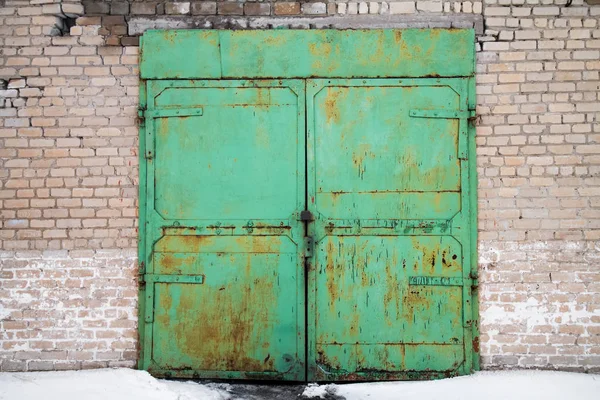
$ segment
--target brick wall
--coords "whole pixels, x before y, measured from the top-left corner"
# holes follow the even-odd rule
[[[138,158],[136,123],[138,86],[137,47],[106,47],[93,19],[80,18],[68,35],[60,36],[66,22],[58,3],[42,5],[43,0],[27,2],[9,1],[0,11],[0,77],[5,83],[0,92],[0,210],[2,221],[0,237],[0,366],[2,370],[34,370],[115,366],[134,366],[136,357],[137,325],[136,247]]]
[[[477,132],[479,187],[479,224],[481,324],[483,365],[490,367],[514,366],[589,370],[600,370],[600,123],[600,75],[600,7],[590,7],[577,0],[569,7],[564,7],[560,1],[514,0],[512,5],[503,5],[494,0],[487,0],[483,9],[486,31],[479,39],[482,47],[477,68],[478,113],[482,117]]]
[[[0,370],[84,368],[116,365],[133,366],[136,358],[137,312],[136,286],[137,200],[137,34],[147,26],[165,27],[286,26],[311,27],[343,22],[351,26],[366,26],[392,22],[398,26],[474,26],[478,33],[478,130],[480,291],[483,368],[532,367],[600,371],[600,48],[600,8],[575,0],[567,8],[565,0],[486,0],[482,2],[401,1],[397,2],[220,2],[84,1],[86,16],[72,21],[83,12],[78,1],[41,0],[7,1],[0,15]]]

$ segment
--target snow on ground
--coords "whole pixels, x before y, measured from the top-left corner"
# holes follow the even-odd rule
[[[480,372],[471,376],[427,382],[392,382],[318,385],[310,384],[304,390],[302,398],[352,400],[531,400],[600,400],[600,375],[542,371],[504,371],[500,372]],[[189,400],[237,400],[257,398],[254,391],[248,390],[252,385],[220,384],[200,384],[192,382],[159,380],[152,377],[146,372],[127,369],[103,369],[80,371],[13,373],[0,373],[0,400]],[[280,399],[300,399],[291,389],[288,397],[268,397]],[[244,395],[244,389],[253,394]]]
[[[231,397],[226,391],[206,385],[183,382],[174,382],[155,379],[145,371],[141,371],[124,369],[107,369],[76,371],[52,372],[0,373],[0,400],[198,400],[227,400]]]
[[[470,376],[426,382],[389,382],[336,385],[308,386],[303,394],[307,397],[318,398],[335,398],[336,395],[347,400],[403,400],[407,399],[432,400],[544,400],[600,400],[600,375],[545,371],[512,371],[480,372]]]

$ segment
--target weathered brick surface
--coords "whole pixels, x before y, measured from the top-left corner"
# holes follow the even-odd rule
[[[301,10],[301,6],[299,2],[278,2],[274,4],[274,15],[295,15],[300,14]]]
[[[88,368],[115,366],[135,366],[137,333],[136,324],[137,295],[135,259],[135,251],[119,250],[49,251],[29,251],[3,252],[0,256],[2,267],[0,274],[0,315],[2,330],[0,338],[0,366],[2,371],[46,370]]]
[[[271,6],[269,3],[247,2],[244,5],[244,14],[247,15],[270,15],[271,10]]]
[[[233,2],[218,2],[217,5],[218,13],[224,15],[242,15],[244,7],[243,3]]]
[[[217,3],[214,1],[205,1],[201,2],[196,2],[192,4],[192,14],[197,15],[212,15],[216,14],[217,10]],[[248,4],[250,3],[245,3]]]
[[[103,47],[104,39],[99,34],[101,18],[79,18],[79,25],[71,28],[71,36],[51,36],[51,27],[57,20],[43,15],[41,6],[32,4],[23,11],[22,2],[9,2],[0,11],[0,171],[0,370],[37,370],[113,366],[134,366],[136,357],[137,335],[136,217],[137,185],[137,130],[135,126],[138,86],[137,47]],[[114,16],[114,23],[122,22],[123,16]]]
[[[410,17],[483,15],[486,30],[478,37],[477,88],[478,101],[477,160],[479,179],[479,247],[482,364],[484,368],[534,367],[600,371],[600,86],[600,8],[575,0],[569,8],[557,0],[528,0],[360,2],[83,1],[87,13],[67,33],[62,16],[49,6],[80,5],[76,2],[9,1],[0,10],[0,300],[0,370],[88,368],[112,365],[135,365],[137,321],[136,272],[138,161],[136,115],[138,88],[137,38],[127,36],[131,16],[168,15],[172,18],[218,18],[218,14],[310,16],[316,20],[334,14],[358,19],[364,14],[395,14]]]
[[[552,4],[542,5],[536,2],[506,6],[487,0],[483,9],[487,30],[479,40],[483,48],[478,57],[478,111],[481,121],[477,131],[479,182],[479,235],[480,239],[482,356],[485,366],[549,367],[598,370],[600,366],[600,178],[600,125],[598,121],[600,106],[599,18],[600,8],[587,6],[580,1],[567,8]]]

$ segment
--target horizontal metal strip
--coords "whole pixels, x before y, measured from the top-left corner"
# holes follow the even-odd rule
[[[292,227],[288,225],[275,224],[271,225],[262,225],[258,224],[254,225],[246,223],[237,225],[233,224],[230,224],[219,226],[160,226],[157,228],[168,230],[168,232],[173,232],[176,234],[181,231],[186,230],[194,230],[198,231],[205,230],[230,229],[240,228],[241,229],[291,229]]]
[[[267,377],[273,377],[272,381],[285,379],[293,381],[299,381],[304,379],[296,375],[292,368],[289,372],[267,371],[256,372],[246,371],[222,371],[218,370],[184,369],[166,369],[157,366],[154,360],[148,369],[152,374],[153,376],[175,378],[191,378],[195,379],[199,378],[216,379],[264,379]]]
[[[227,219],[213,219],[173,218],[165,219],[155,210],[149,208],[149,218],[156,222],[157,227],[171,228],[178,229],[194,228],[205,229],[203,228],[216,229],[220,228],[251,225],[255,227],[258,226],[285,226],[291,222],[297,220],[300,211],[296,211],[290,214],[287,218],[269,219],[251,219],[247,218]]]
[[[373,228],[383,228],[400,230],[407,229],[431,229],[440,228],[445,230],[451,227],[452,219],[444,220],[412,220],[390,219],[371,220],[367,219],[363,220],[358,219],[358,220],[349,219],[345,220],[327,219],[322,219],[321,223],[330,228],[343,228],[341,229],[356,228],[366,229]]]
[[[204,275],[176,275],[154,274],[146,274],[144,277],[145,282],[150,283],[191,283],[200,284],[204,283]]]
[[[424,118],[429,118],[452,119],[467,119],[475,116],[475,112],[468,110],[433,110],[417,109],[413,109],[408,112],[411,117]]]
[[[359,342],[341,343],[335,343],[317,342],[316,345],[337,346],[364,346],[375,345],[398,346],[419,346],[423,345],[446,346],[462,346],[462,341],[457,343],[439,342],[421,342],[417,343],[409,342],[373,342],[363,343]]]
[[[432,190],[381,190],[359,191],[317,191],[317,194],[349,195],[368,194],[370,195],[375,194],[412,194],[447,193],[459,193],[462,191],[460,189]]]
[[[198,116],[203,116],[203,108],[199,107],[193,108],[168,108],[151,109],[143,111],[143,116],[147,118],[175,117]]]

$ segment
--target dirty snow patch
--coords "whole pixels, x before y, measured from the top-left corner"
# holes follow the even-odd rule
[[[331,395],[336,393],[336,385],[331,384],[327,385],[319,385],[314,383],[310,383],[306,388],[301,395],[307,398],[313,398],[328,399]]]
[[[172,391],[179,395],[178,400],[195,400],[199,399],[216,400],[227,400],[231,399],[231,395],[227,391],[227,385],[211,384],[199,384],[192,381],[183,382],[179,381],[169,381],[163,380],[162,382]]]

